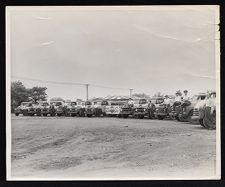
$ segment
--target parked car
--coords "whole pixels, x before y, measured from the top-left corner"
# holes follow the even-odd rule
[[[164,97],[160,97],[157,99],[157,103],[155,107],[155,117],[160,120],[162,120],[166,118],[168,118],[173,120],[175,119],[175,115],[174,115],[175,113],[173,111],[173,104],[174,100],[172,98],[168,98],[170,99],[170,103],[169,104],[165,104],[164,101],[165,98]]]
[[[51,103],[50,101],[50,106],[49,111],[50,109],[50,114],[53,115],[61,116],[65,114],[64,102],[62,101],[52,101]]]
[[[94,101],[93,104],[94,109],[93,110],[93,115],[97,117],[99,117],[103,115],[104,117],[105,115],[105,106],[107,105],[107,101],[97,100],[99,101]]]
[[[17,116],[21,114],[23,114],[22,111],[24,108],[29,106],[30,102],[23,102],[19,105],[21,106],[16,107],[15,110],[15,115]]]
[[[124,103],[120,105],[118,106],[120,106],[120,110],[119,117],[121,117],[126,118],[130,116],[128,115],[132,115],[133,112],[132,107],[131,105],[126,102],[127,103]]]
[[[180,111],[178,115],[179,120],[182,122],[186,122],[188,121],[192,123],[196,123],[195,122],[192,118],[194,111],[194,109],[196,113],[196,104],[200,102],[199,101],[205,100],[206,96],[206,93],[201,93],[199,94],[194,96],[190,101],[186,101],[182,103],[180,107],[181,107]],[[199,108],[199,105],[198,106]]]
[[[110,117],[115,116],[119,116],[119,115],[121,111],[121,105],[123,105],[123,103],[118,101],[113,101],[109,102],[109,105],[106,105],[106,115]]]
[[[101,109],[103,116],[106,116],[106,106],[110,105],[108,104],[110,103],[106,100],[103,100],[101,103]]]
[[[87,101],[85,103],[85,115],[88,117],[92,117],[94,114],[94,107],[92,103],[93,102]]]
[[[15,115],[18,116],[19,114],[23,114],[25,116],[29,116],[27,115],[31,116],[34,116],[35,114],[35,109],[32,103],[33,102],[22,102],[20,106],[15,109]]]
[[[204,128],[211,129],[216,129],[216,92],[212,92],[208,95],[210,96],[205,100],[205,104],[204,105],[199,111],[199,116],[201,123],[201,124]]]
[[[65,115],[68,116],[73,116],[73,117],[78,115],[79,113],[79,109],[77,105],[77,102],[73,101],[71,102],[69,102],[65,108]]]
[[[38,116],[39,114],[39,113],[44,116],[48,116],[46,115],[50,114],[50,104],[46,101],[44,102],[42,102],[38,105],[40,105],[40,112],[38,107],[37,109],[36,107],[36,112]]]
[[[206,93],[202,93],[197,95],[196,95],[192,98],[192,102],[194,106],[193,107],[193,112],[191,117],[191,121],[192,123],[196,123],[196,122],[201,124],[202,126],[203,124],[203,118],[202,113],[203,115],[202,111],[200,115],[200,110],[201,112],[205,104],[206,100],[207,93],[206,95]]]
[[[153,119],[156,118],[158,118],[158,115],[160,111],[159,109],[161,104],[162,105],[164,101],[164,97],[154,97],[152,98],[151,99],[149,105],[149,117]],[[164,113],[163,116],[165,115]]]
[[[134,101],[133,110],[132,108],[132,113],[133,117],[137,117],[141,119],[142,119],[146,116],[148,116],[148,108],[149,104],[147,100],[148,99],[135,99]]]

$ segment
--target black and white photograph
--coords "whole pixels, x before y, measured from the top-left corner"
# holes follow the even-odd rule
[[[7,155],[7,180],[201,180],[206,179],[213,180],[221,178],[220,105],[220,29],[219,6],[213,5],[166,5],[162,6],[6,6],[6,105]]]

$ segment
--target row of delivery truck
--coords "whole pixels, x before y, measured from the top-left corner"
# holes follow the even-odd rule
[[[216,111],[215,92],[211,93],[200,93],[194,96],[188,101],[183,101],[175,105],[174,98],[170,96],[170,103],[164,104],[165,97],[154,97],[148,100],[144,98],[136,98],[124,97],[104,99],[84,101],[69,101],[71,102],[55,101],[49,102],[45,101],[41,101],[37,103],[27,102],[22,102],[20,106],[15,109],[15,115],[34,116],[63,116],[96,117],[103,117],[103,116],[127,118],[130,117],[144,119],[142,118],[157,119],[161,120],[168,119],[177,120],[183,122],[189,122],[199,124],[208,129],[216,129]]]

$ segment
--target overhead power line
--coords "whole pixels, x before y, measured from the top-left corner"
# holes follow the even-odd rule
[[[62,82],[54,81],[49,81],[45,80],[35,79],[24,77],[11,76],[13,77],[13,78],[26,80],[38,82],[49,83],[54,84],[58,84],[73,85],[87,85],[83,83],[66,82]]]
[[[68,82],[51,81],[46,80],[36,79],[26,77],[12,76],[13,78],[25,80],[38,82],[47,83],[54,84],[69,85],[79,85],[86,86],[87,84],[86,83],[82,83]],[[130,88],[124,88],[112,87],[100,85],[92,84],[88,84],[88,87],[89,86],[102,88],[109,89],[115,89],[126,90],[130,90]]]
[[[128,90],[130,88],[125,88],[111,87],[105,86],[93,84],[89,84],[92,86],[102,88],[111,89],[115,89]]]

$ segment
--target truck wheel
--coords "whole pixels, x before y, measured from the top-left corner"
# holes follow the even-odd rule
[[[83,110],[80,110],[78,114],[80,117],[84,117],[85,115],[85,114]]]
[[[205,128],[203,121],[203,119],[199,119],[199,122],[201,126]]]
[[[162,120],[166,117],[158,115],[157,118],[160,120]]]
[[[175,119],[178,121],[180,121],[180,118],[177,116],[175,116]]]
[[[102,112],[101,109],[97,109],[96,112],[96,117],[100,117]]]
[[[43,114],[43,116],[47,116],[49,114],[44,113],[46,114]]]
[[[77,115],[75,114],[71,114],[72,117],[75,117]],[[69,114],[66,115],[69,116]]]
[[[15,113],[16,116],[19,116],[19,113]]]
[[[143,119],[144,117],[144,115],[139,115],[139,119]]]
[[[178,118],[181,120],[179,121],[183,122],[187,122],[188,121],[187,118],[186,118],[182,116]]]
[[[92,117],[92,114],[87,114],[87,117]]]
[[[56,115],[60,117],[63,115],[59,113],[59,114]]]
[[[208,130],[216,129],[216,111],[213,112],[213,114],[210,113],[211,109],[210,107],[205,107],[205,115],[203,119],[203,123],[205,128],[210,129]]]
[[[148,115],[149,119],[153,119],[153,117],[152,113],[149,113]]]
[[[128,118],[128,116],[129,115],[125,114],[124,113],[123,118]]]

